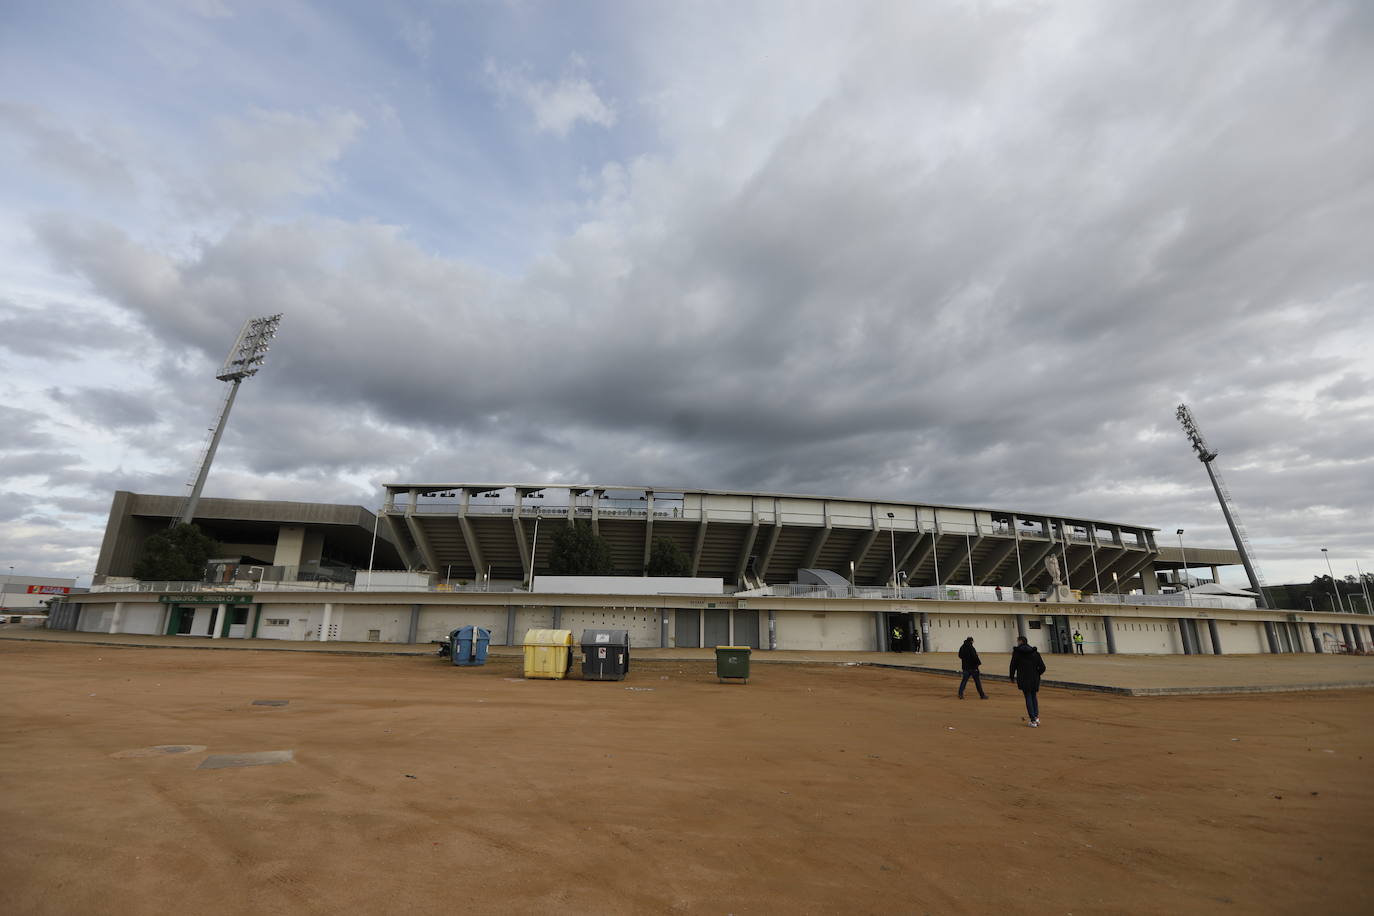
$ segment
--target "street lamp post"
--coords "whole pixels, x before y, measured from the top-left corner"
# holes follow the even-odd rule
[[[1327,564],[1330,577],[1332,581],[1333,589],[1335,591],[1337,606],[1341,612],[1345,612],[1344,604],[1341,598],[1338,584],[1335,578],[1329,558],[1328,548],[1320,548],[1323,554]]]
[[[1357,574],[1366,606],[1366,614],[1370,613],[1370,598],[1367,581],[1358,561],[1356,561]]]
[[[1191,594],[1186,585],[1186,572],[1187,568],[1186,557],[1186,553],[1183,544],[1183,539],[1184,529],[1179,528],[1176,532],[1178,536],[1180,549],[1182,566],[1180,580],[1184,587],[1185,598],[1188,604],[1191,605]]]
[[[895,514],[887,511],[886,515],[889,520],[890,541],[891,549],[892,579],[892,587],[897,588],[897,574],[895,558]]]

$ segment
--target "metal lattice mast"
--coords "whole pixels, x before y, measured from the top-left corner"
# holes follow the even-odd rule
[[[1265,581],[1253,558],[1253,551],[1247,533],[1236,512],[1231,494],[1214,462],[1218,453],[1208,445],[1186,404],[1180,404],[1176,411],[1176,416],[1199,459],[1206,469],[1245,569],[1251,586],[1257,594],[1259,607],[1268,608],[1269,604],[1264,593]]]
[[[264,363],[271,339],[275,336],[282,314],[249,319],[243,326],[216,378],[231,383],[221,408],[218,421],[202,455],[197,476],[178,516],[176,523],[187,524],[191,522],[239,387],[243,380],[256,374]]]

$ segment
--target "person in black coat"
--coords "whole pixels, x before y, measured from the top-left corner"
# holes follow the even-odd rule
[[[966,638],[958,652],[961,661],[962,675],[958,690],[958,698],[963,699],[966,686],[971,677],[982,699],[988,698],[981,683],[980,672],[981,660],[973,645],[973,637]]]
[[[1040,684],[1040,678],[1046,669],[1043,659],[1036,648],[1029,645],[1026,637],[1020,636],[1012,652],[1009,673],[1009,677],[1023,693],[1029,720],[1027,724],[1031,727],[1039,727],[1038,708],[1038,691]]]

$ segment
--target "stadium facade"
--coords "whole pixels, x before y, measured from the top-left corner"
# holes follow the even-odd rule
[[[1153,528],[1113,521],[985,508],[768,493],[621,486],[488,483],[386,484],[383,508],[376,515],[359,506],[206,499],[195,520],[212,532],[239,532],[233,553],[207,583],[139,583],[127,578],[141,539],[173,517],[176,499],[120,493],[115,496],[93,593],[69,601],[52,625],[80,630],[338,641],[429,642],[466,623],[487,627],[495,643],[518,644],[527,628],[627,628],[636,646],[689,647],[736,644],[766,649],[952,651],[969,634],[987,651],[1007,650],[1021,634],[1046,651],[1064,651],[1074,629],[1085,635],[1088,651],[1108,653],[1231,653],[1323,651],[1374,646],[1368,615],[1315,614],[1257,608],[1241,594],[1159,595],[1158,572],[1181,569],[1239,564],[1235,550],[1160,547]],[[583,521],[609,543],[619,576],[551,592],[548,561],[554,526]],[[641,577],[656,539],[672,540],[690,560],[691,587]],[[331,551],[336,567],[353,566],[353,576],[319,575],[320,564]],[[1050,565],[1057,566],[1063,586],[1055,590]]]

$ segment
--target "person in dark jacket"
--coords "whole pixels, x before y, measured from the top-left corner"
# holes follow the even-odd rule
[[[958,690],[958,698],[963,699],[966,686],[971,677],[982,699],[988,698],[981,683],[980,672],[981,660],[973,645],[973,637],[966,638],[958,652],[961,661],[962,675]]]
[[[1026,637],[1020,636],[1012,652],[1009,673],[1009,677],[1023,693],[1029,720],[1027,724],[1031,727],[1039,727],[1038,708],[1038,691],[1040,684],[1040,678],[1046,669],[1044,662],[1037,649],[1029,645]]]

